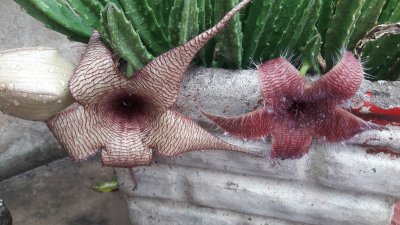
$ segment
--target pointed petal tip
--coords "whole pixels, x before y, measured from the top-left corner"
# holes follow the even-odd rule
[[[263,107],[254,111],[240,116],[234,117],[227,117],[219,116],[207,113],[202,111],[204,115],[215,123],[225,131],[233,136],[244,139],[249,139],[253,140],[261,138],[267,136],[270,132],[269,122],[270,123],[269,115]]]

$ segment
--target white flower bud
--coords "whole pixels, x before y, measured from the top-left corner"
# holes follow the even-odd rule
[[[74,65],[59,54],[56,49],[44,47],[33,47],[31,48],[23,48],[0,51],[0,110],[7,114],[29,120],[38,120],[45,121],[71,104],[73,100],[68,88],[68,82],[74,70]]]

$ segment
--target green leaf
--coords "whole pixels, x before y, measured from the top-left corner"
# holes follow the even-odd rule
[[[244,23],[243,34],[243,59],[242,63],[244,67],[249,67],[257,49],[259,48],[259,43],[264,30],[268,28],[267,22],[271,21],[272,15],[272,4],[278,5],[277,1],[271,0],[253,0],[250,4],[249,8],[248,15]]]
[[[146,0],[119,0],[123,8],[125,14],[127,18],[130,22],[135,30],[139,35],[141,39],[151,53],[155,55],[159,55],[167,51],[168,51],[168,41],[159,23],[156,18],[154,11],[149,5]]]
[[[47,0],[31,0],[32,4],[38,9],[47,16],[65,28],[85,38],[89,39],[93,29],[91,28],[89,24],[84,21],[83,19],[73,12],[69,6],[65,1],[61,0],[45,1]]]
[[[391,17],[394,12],[396,8],[399,4],[399,0],[386,0],[386,4],[384,6],[380,16],[379,15],[378,24],[382,24],[386,22]]]
[[[357,18],[360,12],[362,6],[365,0],[338,0],[337,3],[335,12],[326,35],[326,42],[324,46],[325,58],[327,65],[327,69],[332,68],[333,64],[333,58],[339,50],[345,47],[352,31]]]
[[[75,12],[82,18],[93,28],[101,33],[103,30],[103,28],[100,23],[101,13],[104,7],[96,0],[68,0],[68,2]]]
[[[272,34],[271,30],[272,31],[274,27],[274,23],[275,25],[279,19],[279,16],[280,12],[283,8],[283,1],[274,1],[272,4],[266,19],[265,25],[260,36],[260,38],[258,42],[257,47],[254,54],[253,54],[252,58],[258,60],[262,58],[262,53],[263,51],[266,47],[266,45]],[[262,60],[264,60],[269,58],[265,58]]]
[[[239,13],[233,17],[228,26],[216,36],[217,43],[215,48],[213,66],[229,68],[236,69],[241,68],[242,46],[242,31],[241,29],[242,25],[240,20]],[[214,20],[217,21],[221,19],[228,11],[238,4],[239,0],[227,0],[225,1],[216,1],[214,7]]]
[[[287,32],[287,28],[289,27],[291,22],[296,18],[296,12],[297,8],[301,6],[301,0],[281,0],[283,6],[278,17],[279,19],[274,22],[273,29],[269,32],[271,32],[271,36],[268,40],[266,45],[262,52],[262,59],[276,58],[282,53],[281,50],[286,50],[284,46],[279,46],[281,48],[278,48],[281,39],[285,36]]]
[[[312,8],[307,8],[310,10],[305,11],[304,16],[304,18],[307,18],[304,25],[299,25],[299,27],[302,27],[301,32],[301,34],[297,42],[294,46],[295,47],[297,51],[301,52],[305,51],[303,49],[305,45],[309,42],[312,37],[316,35],[317,31],[315,25],[316,25],[320,10],[321,6],[321,0],[315,0],[313,5],[308,5]],[[294,40],[292,38],[291,43],[294,43],[295,37]],[[303,21],[304,20],[299,21],[302,23]],[[311,0],[310,3],[312,2]]]
[[[373,76],[376,76],[376,79],[385,79],[390,75],[387,75],[388,69],[392,66],[390,65],[383,66],[390,60],[396,58],[400,48],[400,35],[394,35],[385,37],[380,40],[373,42],[369,43],[363,52],[364,57],[367,59],[366,68],[369,68]],[[393,12],[386,22],[391,23],[400,21],[400,3]]]
[[[320,15],[318,18],[317,26],[318,30],[321,35],[321,40],[324,45],[326,41],[326,34],[330,25],[334,12],[336,6],[337,0],[322,0],[321,4],[321,8]],[[324,54],[323,48],[322,50],[322,54]]]
[[[69,40],[75,41],[87,43],[88,37],[79,35],[73,31],[69,30],[49,17],[40,10],[33,4],[28,0],[15,0],[15,2],[25,9],[27,13],[39,21],[45,24],[46,27],[55,31],[63,34],[67,36]]]
[[[179,40],[178,45],[182,45],[191,39],[198,34],[199,29],[198,24],[198,19],[199,11],[197,7],[197,1],[195,0],[190,0],[188,1],[184,1],[180,25],[181,25],[179,35]]]
[[[366,0],[361,10],[361,14],[357,21],[355,25],[356,28],[351,35],[348,45],[348,49],[353,49],[359,40],[363,38],[370,29],[377,25],[378,18],[386,1],[387,0]]]
[[[106,24],[112,48],[134,68],[134,69],[139,70],[146,64],[154,57],[147,51],[140,38],[137,32],[133,28],[131,23],[127,19],[121,10],[114,4],[112,3],[107,5],[105,10],[107,11],[106,18]]]
[[[118,190],[118,183],[116,178],[113,179],[109,181],[98,182],[95,186],[91,187],[95,190],[102,193],[106,193],[111,192],[117,190]]]
[[[316,27],[314,27],[312,34],[314,34],[311,39],[307,42],[303,50],[302,55],[302,65],[301,74],[305,75],[310,68],[314,71],[318,72],[318,68],[317,57],[320,51],[321,43],[321,37],[319,33],[318,32]]]

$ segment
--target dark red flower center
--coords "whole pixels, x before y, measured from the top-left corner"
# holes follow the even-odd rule
[[[106,120],[115,123],[125,123],[141,114],[146,114],[146,108],[148,108],[148,103],[141,96],[133,95],[126,93],[120,93],[122,94],[117,94],[104,100],[99,106],[99,110],[103,111]]]
[[[146,103],[142,98],[138,96],[122,95],[111,102],[112,108],[116,116],[128,118],[135,115],[140,114],[143,110],[146,104]]]
[[[300,102],[294,101],[291,106],[290,106],[288,110],[289,112],[292,116],[293,117],[297,119],[301,117],[306,113],[307,107],[307,103],[299,101]]]

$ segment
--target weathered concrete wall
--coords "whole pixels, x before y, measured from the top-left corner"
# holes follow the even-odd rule
[[[400,172],[400,157],[392,156],[400,152],[400,128],[395,126],[387,126],[388,130],[380,131],[368,131],[342,143],[327,143],[315,141],[308,155],[298,160],[287,160],[274,162],[245,155],[216,151],[190,153],[175,159],[157,158],[155,166],[132,169],[137,182],[133,181],[129,170],[119,169],[118,176],[123,190],[127,195],[131,210],[131,218],[138,224],[152,224],[156,221],[170,221],[174,224],[180,224],[181,218],[190,218],[198,224],[219,224],[222,220],[229,224],[261,224],[258,219],[245,222],[245,218],[262,218],[264,222],[272,224],[298,223],[309,224],[363,224],[368,225],[389,224],[392,218],[394,203],[400,196],[400,180],[397,176]],[[188,73],[181,90],[177,106],[180,111],[196,120],[206,128],[227,141],[251,150],[268,152],[271,148],[269,139],[262,141],[243,141],[231,138],[202,116],[200,110],[226,115],[239,115],[251,111],[260,104],[261,96],[254,71],[230,71],[218,69],[196,68]],[[372,92],[375,103],[383,108],[400,106],[399,98],[400,82],[386,83],[385,88],[381,88],[383,83],[372,83],[366,81],[353,101],[345,105],[351,108],[358,103],[366,100],[365,92]],[[212,210],[212,221],[199,221],[207,215],[206,210]],[[377,151],[382,148],[392,151],[392,155]],[[161,205],[161,210],[154,213],[153,205]],[[204,213],[193,213],[200,205]],[[237,212],[244,214],[239,221],[237,218]],[[187,206],[187,210],[178,210]]]

